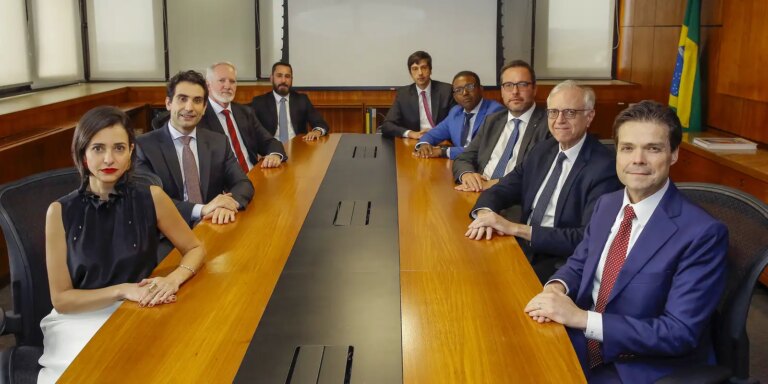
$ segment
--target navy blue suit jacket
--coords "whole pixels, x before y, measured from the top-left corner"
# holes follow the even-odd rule
[[[628,255],[611,293],[602,317],[604,338],[601,348],[604,363],[612,363],[624,383],[650,383],[680,368],[712,362],[714,355],[707,330],[713,313],[723,292],[726,275],[726,255],[728,244],[728,236],[726,227],[680,193],[672,183],[668,189]],[[564,281],[569,290],[568,294],[580,308],[588,310],[593,306],[592,293],[594,276],[602,252],[623,202],[624,189],[601,197],[598,201],[583,240],[564,266],[551,277]],[[583,330],[567,329],[582,367],[588,367],[586,340]],[[589,379],[589,370],[585,368],[585,373]]]
[[[425,142],[434,146],[445,140],[449,140],[454,144],[450,147],[449,158],[452,160],[464,151],[464,143],[461,142],[461,135],[464,123],[464,109],[459,104],[451,108],[447,117],[421,137],[420,142]],[[504,107],[496,101],[488,99],[483,99],[471,130],[471,137],[475,137],[487,114],[493,113],[504,109]]]
[[[616,175],[615,154],[590,135],[588,134],[559,194],[555,214],[554,227],[533,226],[530,245],[524,248],[533,263],[544,256],[569,257],[583,237],[584,230],[588,223],[595,203],[599,197],[622,187]],[[503,209],[519,204],[521,208],[520,223],[526,223],[532,213],[534,199],[559,151],[559,143],[551,137],[534,146],[523,162],[517,165],[513,171],[501,178],[499,182],[480,195],[473,209],[488,208],[498,213]]]

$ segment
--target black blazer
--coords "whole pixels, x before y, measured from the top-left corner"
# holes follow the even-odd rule
[[[200,175],[200,185],[204,203],[209,202],[218,195],[225,192],[231,192],[233,198],[240,203],[241,209],[245,208],[252,198],[254,193],[254,187],[237,162],[226,136],[204,129],[197,129],[196,133]],[[184,189],[182,172],[168,125],[164,127],[136,137],[136,168],[156,175],[161,179],[164,191],[171,197],[182,216],[189,223],[193,222],[191,215],[195,204],[184,201]]]
[[[419,94],[416,84],[413,84],[399,88],[396,93],[395,101],[389,110],[384,121],[381,126],[381,131],[384,137],[402,137],[406,130],[420,131],[419,102]],[[450,110],[455,104],[452,94],[452,85],[432,79],[430,99],[431,111],[435,125],[439,124],[442,120],[448,116]]]
[[[460,184],[460,177],[463,173],[470,172],[482,173],[486,166],[508,120],[508,112],[506,109],[487,116],[476,136],[459,156],[454,160],[452,168],[455,181]],[[536,106],[524,133],[519,151],[514,166],[520,165],[535,144],[550,136],[547,121],[545,108]]]
[[[316,127],[323,128],[327,134],[330,128],[321,115],[314,107],[309,99],[306,95],[292,91],[289,92],[289,112],[295,135],[304,134],[308,132],[307,126],[310,130]],[[253,98],[250,105],[265,129],[273,136],[277,133],[278,111],[273,91],[268,92]]]
[[[247,106],[236,103],[230,103],[232,114],[247,151],[250,160],[252,164],[256,164],[258,158],[257,155],[266,156],[272,153],[277,153],[283,156],[283,161],[288,160],[282,143],[276,139],[264,128],[256,117],[252,109]],[[202,128],[223,134],[225,134],[226,127],[223,127],[212,106],[208,105],[206,109],[203,117],[197,127]]]
[[[536,255],[551,255],[559,257],[569,257],[583,237],[585,228],[589,222],[596,201],[601,195],[623,188],[616,175],[615,154],[604,146],[594,136],[588,135],[567,177],[558,197],[553,227],[533,226],[532,237],[528,249],[523,249],[534,253],[527,255],[535,262]],[[559,144],[552,136],[534,147],[522,163],[517,165],[514,170],[500,179],[498,183],[482,193],[479,197],[473,209],[488,208],[497,213],[504,209],[518,204],[522,206],[520,223],[526,223],[532,213],[534,199],[545,179],[559,151]]]

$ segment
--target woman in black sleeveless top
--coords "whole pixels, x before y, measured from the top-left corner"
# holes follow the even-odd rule
[[[46,222],[46,257],[53,311],[41,321],[44,338],[44,353],[40,360],[42,367],[38,382],[55,382],[74,358],[123,300],[133,301],[144,307],[173,303],[180,285],[195,274],[203,264],[204,249],[162,188],[137,183],[130,177],[131,157],[134,147],[134,136],[125,113],[115,107],[97,107],[86,113],[75,128],[71,154],[83,180],[81,187],[49,206]],[[147,279],[156,265],[158,230],[166,236],[183,255],[180,265],[167,276]]]

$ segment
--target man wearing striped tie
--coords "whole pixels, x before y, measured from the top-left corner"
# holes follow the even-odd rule
[[[565,325],[589,383],[650,383],[679,369],[714,362],[714,356],[708,326],[725,286],[728,236],[726,227],[683,196],[669,179],[669,167],[678,160],[678,147],[682,138],[682,126],[674,111],[667,106],[651,101],[642,101],[621,112],[613,124],[617,150],[616,171],[625,188],[605,195],[598,200],[583,239],[565,265],[553,275],[542,291],[528,303],[524,311],[539,323],[552,321]]]

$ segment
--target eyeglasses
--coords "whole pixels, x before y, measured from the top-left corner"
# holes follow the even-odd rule
[[[577,117],[578,112],[591,111],[591,109],[565,109],[561,110],[555,109],[547,109],[547,115],[549,119],[556,120],[561,112],[566,120],[571,120]]]
[[[526,89],[533,84],[531,82],[525,81],[521,81],[519,82],[506,82],[501,84],[501,85],[504,90],[511,91],[516,87],[519,89],[517,90]]]
[[[471,92],[475,90],[475,89],[479,86],[473,83],[469,83],[462,87],[459,87],[453,88],[453,93],[456,94],[462,94],[465,90],[469,92]]]

